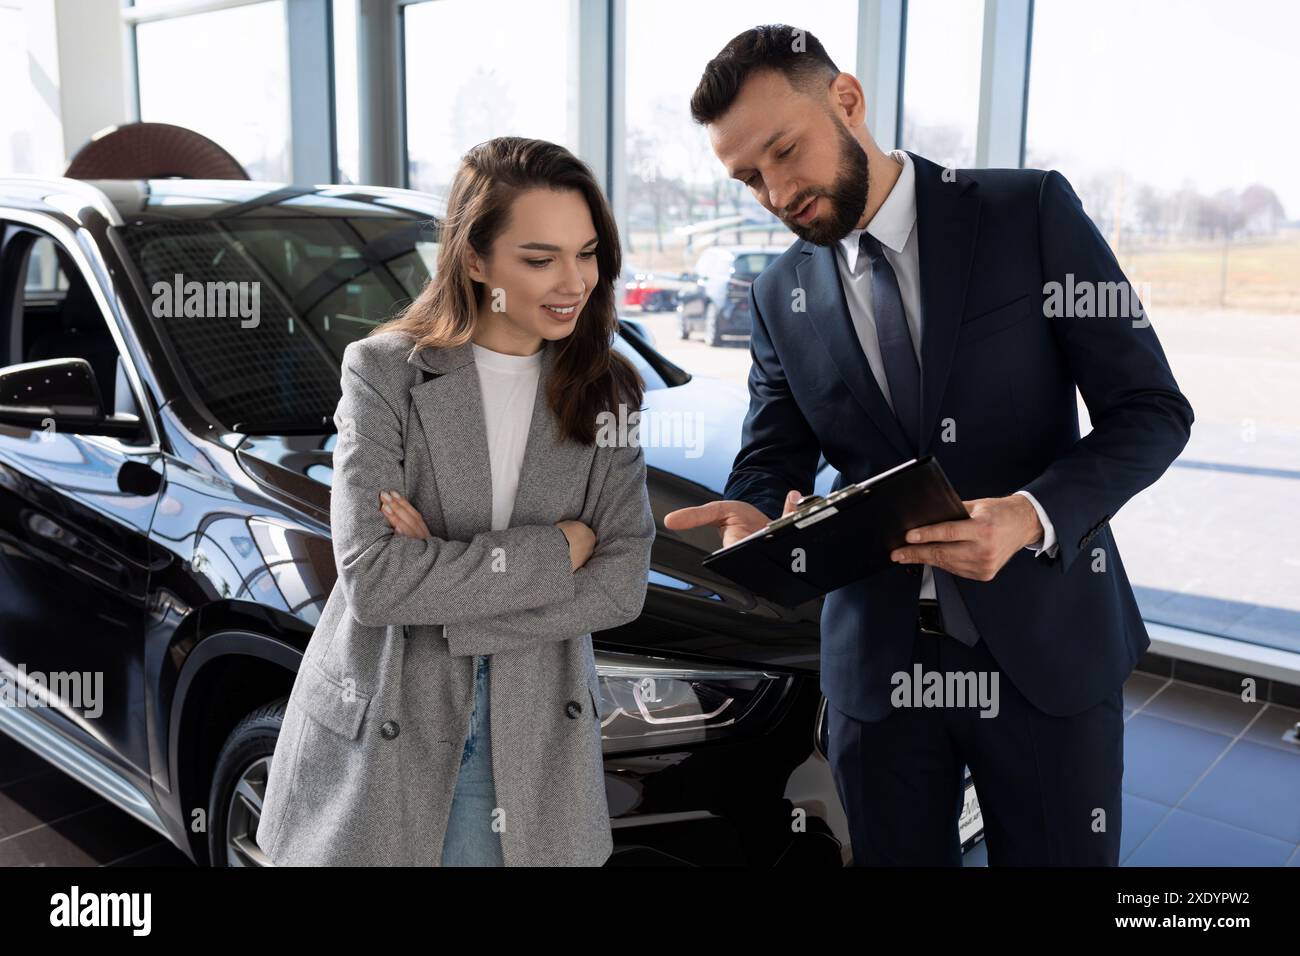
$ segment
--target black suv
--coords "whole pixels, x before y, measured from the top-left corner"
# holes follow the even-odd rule
[[[725,344],[724,336],[739,339],[741,344],[748,344],[751,322],[749,296],[750,288],[757,275],[783,253],[784,249],[765,246],[714,246],[705,250],[697,260],[695,286],[678,292],[677,307],[680,337],[687,340],[694,331],[701,331],[706,344],[717,347]]]
[[[0,182],[0,728],[173,842],[198,863],[266,865],[254,840],[267,768],[296,668],[336,576],[328,519],[333,425],[343,348],[413,297],[430,275],[442,207],[436,197],[391,188],[281,186],[243,181],[14,179]],[[659,528],[643,615],[629,626],[596,635],[608,793],[618,863],[842,865],[849,858],[848,836],[825,755],[824,701],[818,687],[818,602],[790,611],[770,604],[699,566],[718,539],[712,528],[679,534]],[[633,333],[616,342],[648,381],[646,406],[691,418],[694,442],[646,446],[654,514],[718,497],[733,459],[748,398],[741,386],[691,377]],[[973,842],[982,832],[973,799],[964,835]],[[815,490],[827,492],[835,473],[825,467]],[[258,289],[256,310],[239,296]]]

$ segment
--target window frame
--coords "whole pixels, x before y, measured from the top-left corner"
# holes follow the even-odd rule
[[[121,454],[137,454],[161,451],[160,430],[137,367],[125,341],[118,313],[109,304],[116,299],[116,291],[104,287],[72,230],[58,220],[42,214],[17,209],[0,207],[0,229],[16,228],[35,234],[32,245],[42,237],[49,238],[68,258],[91,293],[102,321],[106,324],[125,372],[143,429],[140,441],[127,441],[113,436],[76,433],[79,439],[92,441]],[[22,290],[15,287],[14,296],[3,305],[8,312],[6,326],[12,323],[22,300]],[[23,255],[30,256],[30,244]],[[9,255],[7,241],[4,255]]]

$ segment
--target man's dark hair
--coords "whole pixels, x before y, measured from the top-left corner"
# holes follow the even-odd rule
[[[783,24],[769,24],[753,27],[733,37],[707,65],[691,99],[691,115],[700,126],[712,123],[730,108],[745,80],[756,71],[775,70],[784,75],[792,87],[810,95],[822,94],[829,83],[840,71],[817,38],[808,31]]]

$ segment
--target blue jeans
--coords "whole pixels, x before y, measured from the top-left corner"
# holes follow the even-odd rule
[[[443,845],[442,866],[503,866],[503,860],[499,834],[492,829],[497,806],[493,776],[489,720],[489,657],[475,656],[474,702],[468,736],[463,749],[460,768]]]

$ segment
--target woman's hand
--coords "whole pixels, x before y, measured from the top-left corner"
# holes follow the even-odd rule
[[[583,566],[593,553],[596,542],[596,537],[593,531],[581,521],[572,520],[557,521],[557,526],[564,532],[569,544],[572,567],[574,571]]]
[[[409,537],[420,539],[428,538],[432,536],[419,512],[396,491],[386,491],[380,493],[382,513],[396,532]]]

